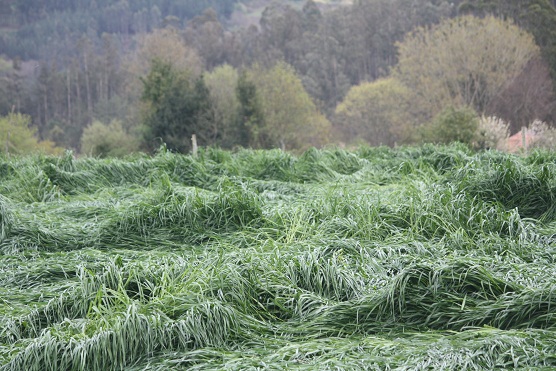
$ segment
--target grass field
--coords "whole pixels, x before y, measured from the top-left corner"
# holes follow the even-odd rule
[[[534,152],[525,157],[494,152],[475,153],[456,145],[407,148],[364,148],[351,152],[335,149],[309,151],[298,157],[279,151],[241,151],[233,154],[215,149],[203,149],[197,158],[162,152],[153,157],[140,156],[123,160],[75,159],[71,156],[0,159],[0,370],[198,370],[501,369],[518,368],[550,370],[556,367],[556,153]]]

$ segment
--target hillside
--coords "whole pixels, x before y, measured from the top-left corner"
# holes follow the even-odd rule
[[[11,132],[9,114],[21,113],[40,143],[54,143],[57,151],[69,148],[77,153],[102,156],[154,150],[164,141],[171,150],[188,151],[191,136],[196,133],[200,146],[274,148],[300,151],[332,143],[345,146],[444,143],[457,139],[476,148],[495,148],[500,140],[538,121],[549,127],[554,126],[556,114],[556,64],[555,51],[556,9],[550,1],[536,0],[500,2],[493,0],[370,0],[350,1],[177,0],[17,1],[0,6],[0,122],[7,122],[5,133]],[[460,131],[444,120],[446,111],[455,115],[469,107],[465,131]],[[479,129],[477,124],[486,120],[502,124]],[[430,129],[435,125],[445,125],[443,130]]]
[[[231,29],[246,28],[252,25],[258,26],[263,10],[275,0],[248,0],[246,1],[239,1],[235,6],[233,12],[226,23],[227,27]],[[324,11],[332,10],[342,6],[348,6],[352,4],[352,0],[315,0],[321,10]],[[286,0],[280,2],[280,4],[292,6],[294,8],[301,9],[305,1],[295,0]]]
[[[231,16],[236,0],[182,0],[128,1],[124,0],[80,1],[34,1],[16,0],[9,6],[4,6],[0,16],[0,53],[10,57],[18,57],[22,59],[43,59],[46,52],[45,48],[52,48],[79,38],[84,34],[100,36],[104,33],[128,36],[149,32],[170,22],[175,22],[182,27],[190,19],[200,14],[210,6],[224,18]]]

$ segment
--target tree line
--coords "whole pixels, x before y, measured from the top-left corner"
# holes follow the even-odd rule
[[[172,1],[150,2],[103,1],[63,6],[64,1],[43,1],[35,7],[21,0],[13,10],[22,22],[50,23],[55,18],[93,10],[92,22],[80,34],[81,21],[57,21],[57,26],[73,30],[65,37],[42,30],[40,36],[53,35],[44,50],[29,46],[29,53],[41,53],[41,58],[27,59],[28,54],[10,48],[0,61],[0,115],[25,114],[39,140],[92,155],[120,155],[137,150],[154,150],[164,143],[173,150],[188,152],[192,133],[197,135],[201,145],[216,145],[224,148],[245,147],[297,150],[329,143],[389,145],[427,141],[461,140],[477,146],[481,115],[500,117],[512,134],[536,119],[550,123],[554,122],[556,61],[556,8],[551,0],[501,1],[356,0],[352,5],[326,10],[311,0],[299,5],[275,1],[264,9],[258,25],[232,30],[225,26],[234,2],[198,2],[180,11]],[[130,26],[141,19],[146,20],[143,27]],[[144,18],[133,15],[143,11]]]

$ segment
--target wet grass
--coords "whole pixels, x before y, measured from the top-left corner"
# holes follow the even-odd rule
[[[387,369],[552,369],[556,367],[556,154],[538,151],[524,157],[494,152],[474,153],[459,145],[388,148],[364,148],[351,152],[338,149],[311,150],[297,157],[280,151],[242,151],[231,153],[214,149],[203,149],[197,158],[162,152],[153,157],[139,156],[123,159],[76,159],[70,154],[60,157],[28,157],[0,159],[0,370],[134,370]]]

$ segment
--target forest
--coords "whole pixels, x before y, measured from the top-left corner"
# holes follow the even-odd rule
[[[191,136],[195,134],[201,147],[280,149],[298,151],[330,144],[343,146],[462,142],[475,149],[507,149],[507,138],[527,126],[537,146],[552,147],[556,140],[553,126],[556,115],[556,1],[542,0],[509,1],[493,0],[447,1],[443,0],[265,1],[96,0],[92,1],[41,0],[13,0],[0,5],[0,151],[17,154],[38,151],[57,154],[68,148],[79,154],[97,156],[121,156],[138,151],[152,152],[162,145],[173,151],[185,153],[191,150]]]

